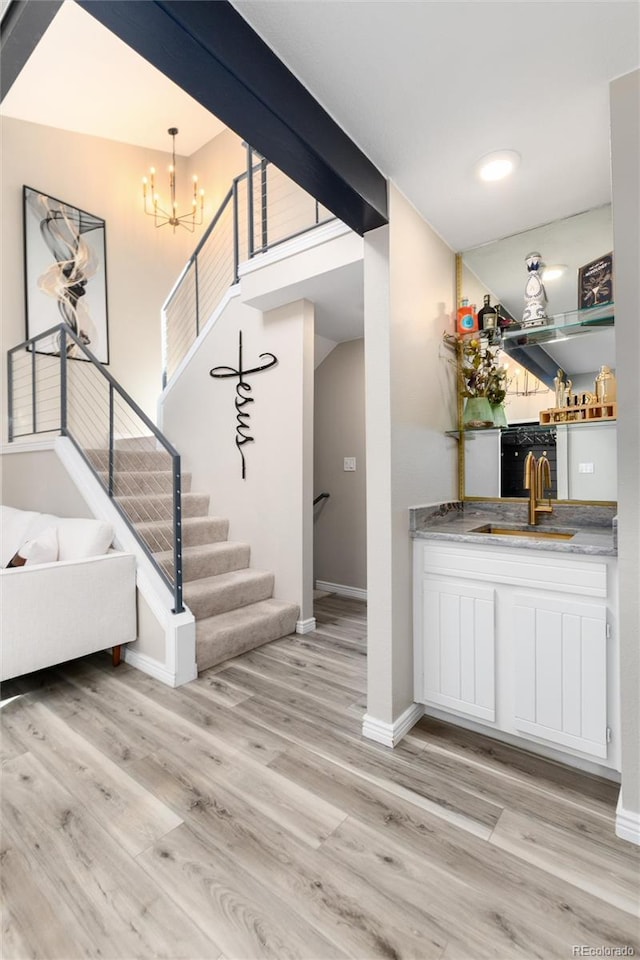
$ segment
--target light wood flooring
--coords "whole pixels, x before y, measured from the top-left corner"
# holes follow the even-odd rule
[[[194,682],[174,691],[125,665],[115,669],[103,654],[6,684],[3,694],[3,829],[0,856],[4,897],[3,959],[182,958],[186,960],[324,958],[459,960],[573,957],[573,947],[640,947],[637,919],[640,850],[614,836],[615,786],[452,727],[424,719],[394,752],[362,738],[360,732],[365,703],[365,605],[357,601],[326,597],[317,602],[318,630],[307,636],[289,636],[206,672]]]

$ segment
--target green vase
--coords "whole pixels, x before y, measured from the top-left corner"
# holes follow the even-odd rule
[[[498,404],[491,404],[491,408],[493,416],[493,423],[495,427],[502,427],[506,428],[508,425],[505,408],[503,403]]]
[[[470,397],[466,399],[463,420],[464,426],[470,429],[478,429],[492,427],[494,426],[494,422],[492,410],[489,401],[486,397]]]

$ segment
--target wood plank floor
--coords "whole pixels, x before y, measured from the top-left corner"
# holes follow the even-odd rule
[[[248,960],[252,958],[464,960],[573,957],[573,947],[640,947],[637,915],[640,880],[640,850],[614,836],[616,786],[453,727],[424,718],[394,752],[360,737],[365,701],[366,608],[362,602],[328,596],[316,602],[317,630],[309,635],[288,637],[204,672],[196,681],[175,691],[124,665],[114,670],[102,654],[5,684],[2,703],[3,825],[0,859],[4,899],[3,960],[178,958],[186,960]]]

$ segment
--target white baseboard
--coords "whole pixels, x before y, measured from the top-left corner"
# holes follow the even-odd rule
[[[392,723],[385,722],[366,714],[363,719],[362,732],[363,736],[389,747],[395,747],[424,714],[424,705],[414,703],[409,707]]]
[[[306,634],[311,632],[316,629],[316,619],[312,617],[305,620],[298,620],[296,623],[296,634]]]
[[[124,649],[124,658],[125,662],[165,684],[172,687],[177,687],[196,678],[197,676],[197,670],[194,665],[193,675],[185,676],[179,676],[167,669],[166,665],[159,661],[144,654],[140,653],[125,646]]]
[[[634,844],[640,845],[640,813],[628,811],[621,806],[621,796],[619,796],[616,812],[616,819],[615,832],[617,836]]]
[[[360,600],[367,601],[367,590],[365,589],[327,582],[319,580],[315,582],[315,589],[330,592],[335,594]]]

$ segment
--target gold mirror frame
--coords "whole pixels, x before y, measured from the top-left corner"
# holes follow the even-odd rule
[[[458,342],[456,349],[456,368],[458,435],[458,499],[463,502],[494,502],[517,503],[523,502],[523,498],[505,497],[473,497],[465,495],[465,433],[463,420],[464,416],[464,400],[462,384],[461,361],[461,344]],[[456,281],[456,311],[462,297],[463,253],[457,253],[455,259]],[[618,501],[564,500],[552,499],[550,503],[559,504],[616,507]]]

